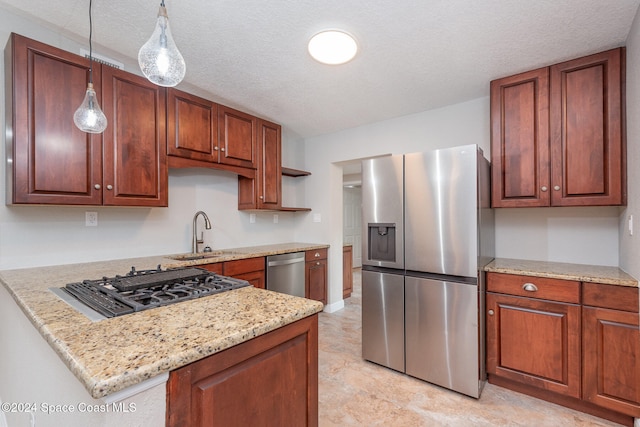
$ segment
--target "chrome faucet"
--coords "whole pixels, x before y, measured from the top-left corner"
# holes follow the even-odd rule
[[[197,211],[193,218],[193,232],[192,249],[192,253],[198,253],[198,245],[204,243],[204,232],[201,233],[200,239],[198,239],[197,234],[197,219],[199,215],[203,216],[205,223],[205,229],[211,229],[211,224],[209,219],[205,212],[201,211]]]

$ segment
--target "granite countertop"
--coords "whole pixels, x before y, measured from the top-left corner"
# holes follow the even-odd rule
[[[266,290],[249,287],[114,318],[93,322],[51,292],[49,288],[87,279],[126,273],[134,266],[138,269],[150,269],[161,266],[195,265],[191,262],[181,264],[163,255],[119,260],[0,271],[0,282],[4,285],[30,321],[94,398],[101,398],[158,375],[162,374],[319,312],[323,309],[323,303]],[[219,260],[238,259],[326,247],[322,245],[292,243],[256,247],[253,253],[250,248],[238,248],[233,256]]]
[[[553,262],[500,258],[496,258],[484,268],[484,271],[529,276],[543,277],[586,282],[609,284],[621,286],[638,287],[638,281],[618,267]]]

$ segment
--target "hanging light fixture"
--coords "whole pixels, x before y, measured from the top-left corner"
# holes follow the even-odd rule
[[[148,80],[160,86],[171,87],[175,86],[182,81],[186,72],[186,64],[173,39],[170,31],[167,12],[165,6],[164,0],[162,0],[160,6],[154,31],[150,38],[140,49],[138,55],[138,59],[141,70]]]
[[[101,133],[107,128],[107,120],[99,105],[95,91],[93,87],[93,68],[92,45],[92,17],[91,13],[92,7],[92,0],[89,0],[89,22],[90,26],[89,39],[89,58],[90,62],[89,73],[89,81],[83,102],[74,113],[74,122],[77,127],[84,132],[91,133]]]

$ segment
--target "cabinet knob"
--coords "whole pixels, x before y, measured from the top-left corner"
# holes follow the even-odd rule
[[[223,148],[220,149],[223,153],[225,150],[224,146]]]
[[[545,186],[542,186],[541,189],[541,191],[545,192],[549,189]]]
[[[314,256],[317,258],[321,256],[320,255],[317,251]]]
[[[264,196],[259,196],[259,197],[261,200],[264,199]]]
[[[316,265],[320,265],[320,262],[316,262]]]
[[[214,151],[218,151],[219,148],[216,146],[214,147]]]
[[[556,185],[555,187],[554,185],[554,190],[557,191],[561,190],[560,189],[560,186]]]
[[[488,313],[491,317],[492,316],[494,315],[494,311],[493,310],[489,310]]]
[[[111,185],[107,185],[107,190],[112,190],[113,188],[113,186]]]
[[[523,283],[522,289],[529,292],[534,292],[538,290],[537,286],[535,284],[531,283],[525,283],[524,285]]]
[[[95,184],[94,187],[97,191],[98,190],[102,188],[101,187],[99,184]]]

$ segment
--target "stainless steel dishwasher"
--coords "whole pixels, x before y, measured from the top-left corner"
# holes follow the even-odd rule
[[[267,265],[266,288],[270,290],[300,297],[305,297],[305,252],[296,252],[277,255],[267,256]]]

